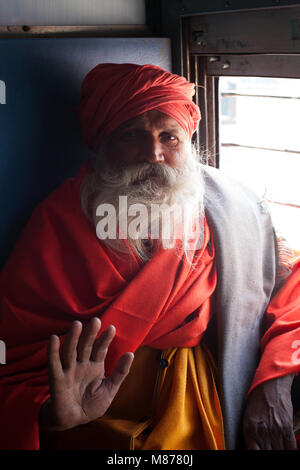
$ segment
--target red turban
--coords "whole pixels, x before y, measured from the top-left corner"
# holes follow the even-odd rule
[[[152,109],[156,109],[175,119],[182,127],[187,135],[191,138],[197,127],[201,116],[199,108],[192,100],[195,90],[195,85],[189,82],[183,77],[171,73],[153,65],[121,64],[113,64],[107,63],[98,65],[89,72],[83,81],[81,88],[81,99],[76,111],[81,123],[84,139],[91,150],[97,151],[104,140],[118,127],[124,122]]]

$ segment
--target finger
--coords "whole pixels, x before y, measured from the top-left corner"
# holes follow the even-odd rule
[[[80,321],[75,321],[72,325],[66,336],[62,347],[61,356],[61,360],[63,369],[68,369],[75,365],[77,358],[77,346],[78,342],[82,329],[82,325]]]
[[[91,387],[91,392],[92,394],[96,393],[99,387],[104,383],[108,390],[109,390],[110,398],[113,399],[117,392],[121,384],[128,374],[134,357],[133,353],[130,352],[123,355],[119,360],[112,375],[103,381],[103,377],[98,377],[93,383]]]
[[[284,440],[282,435],[279,432],[276,436],[274,432],[272,435],[272,450],[284,450],[285,448]]]
[[[270,430],[268,425],[267,425],[265,421],[261,421],[257,423],[255,434],[255,440],[261,450],[272,450],[272,435],[270,434]]]
[[[97,335],[101,327],[101,323],[100,319],[95,317],[91,319],[91,320],[87,325],[80,336],[77,348],[77,360],[81,362],[89,361],[94,343]]]
[[[247,440],[246,445],[247,450],[260,450],[260,446],[258,445],[256,441],[252,440],[248,439],[250,440]]]
[[[297,443],[295,435],[293,431],[292,431],[288,437],[287,435],[284,439],[284,445],[283,449],[286,450],[297,450]]]
[[[108,385],[113,389],[115,389],[115,393],[116,393],[121,384],[128,374],[132,364],[134,358],[134,354],[130,352],[129,352],[125,354],[119,359],[119,360],[113,372],[110,377],[107,378]]]
[[[262,436],[264,437],[256,436],[256,437],[255,441],[259,448],[259,450],[272,450],[272,445],[271,436],[267,435]]]
[[[53,382],[63,377],[63,370],[60,358],[59,352],[60,346],[60,342],[58,336],[52,335],[50,338],[47,349],[48,365],[50,384],[52,386]]]
[[[104,362],[107,352],[109,346],[113,339],[115,335],[116,331],[115,327],[111,324],[101,335],[95,342],[94,345],[91,358],[93,361],[100,362]]]
[[[257,443],[259,444],[260,450],[273,450],[271,439],[271,437],[267,437],[262,441]]]
[[[272,450],[271,436],[269,434],[267,426],[264,422],[253,423],[250,429],[247,428],[247,422],[244,428],[244,436],[246,444],[247,449],[252,450]]]

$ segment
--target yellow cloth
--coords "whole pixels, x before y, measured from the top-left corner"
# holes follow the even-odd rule
[[[198,346],[193,348],[171,348],[163,353],[160,358],[168,361],[169,367],[161,368],[157,351],[148,347],[141,347],[136,353],[131,370],[106,414],[101,418],[90,423],[65,432],[53,433],[41,433],[41,449],[98,449],[187,450],[224,450],[223,421],[215,381],[215,365],[209,350]]]
[[[162,378],[156,413],[153,425],[153,430],[143,445],[142,449],[178,450],[182,449],[189,450],[205,449],[212,450],[220,450],[225,448],[224,439],[222,415],[214,377],[215,373],[213,361],[209,351],[198,346],[193,348],[172,348],[163,355],[171,365],[165,371]]]

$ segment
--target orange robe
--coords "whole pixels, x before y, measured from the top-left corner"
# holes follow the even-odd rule
[[[109,352],[106,363],[106,372],[110,373],[117,359],[124,353],[146,345],[163,351],[171,347],[188,348],[198,345],[214,312],[213,302],[217,279],[212,235],[206,224],[202,249],[194,253],[195,270],[184,261],[177,250],[158,250],[146,265],[132,255],[122,260],[105,248],[97,238],[95,232],[83,215],[80,205],[80,185],[87,171],[84,165],[77,177],[66,181],[43,202],[37,207],[0,276],[1,321],[0,326],[0,337],[7,345],[7,364],[0,367],[0,412],[1,420],[0,449],[39,449],[38,415],[42,404],[49,396],[46,348],[50,334],[58,334],[62,341],[72,322],[77,319],[84,322],[95,316],[101,317],[104,328],[113,322],[117,327],[117,335]],[[263,339],[263,354],[253,385],[270,378],[299,371],[300,367],[293,345],[299,340],[300,325],[299,284],[300,269],[298,264],[282,291],[278,308],[275,299],[270,305],[274,319]]]
[[[296,258],[292,272],[288,277],[285,283],[273,298],[268,307],[265,316],[265,321],[267,325],[266,331],[261,340],[261,349],[262,355],[252,384],[248,394],[257,386],[264,381],[274,378],[294,373],[298,375],[300,368],[300,258]]]

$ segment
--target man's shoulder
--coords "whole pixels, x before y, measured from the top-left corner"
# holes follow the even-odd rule
[[[270,210],[267,201],[248,186],[235,178],[219,169],[205,165],[202,165],[202,172],[204,180],[204,204],[206,209],[215,211],[218,209],[221,211],[225,211],[226,214],[235,214],[238,212],[245,215],[249,212],[255,213],[258,215],[268,215],[270,218]]]
[[[235,236],[239,239],[238,243],[242,247],[246,244],[251,244],[254,239],[262,238],[263,234],[270,239],[274,237],[272,220],[267,202],[244,184],[240,183],[230,176],[215,168],[204,166],[203,173],[205,187],[204,200],[205,213],[209,224],[213,231],[227,242]]]
[[[242,193],[246,197],[250,198],[254,201],[261,201],[261,198],[248,186],[233,176],[217,168],[210,166],[206,165],[202,165],[202,173],[204,177],[204,180],[206,192],[212,190],[215,192],[222,192],[224,196],[235,198],[238,193]]]

